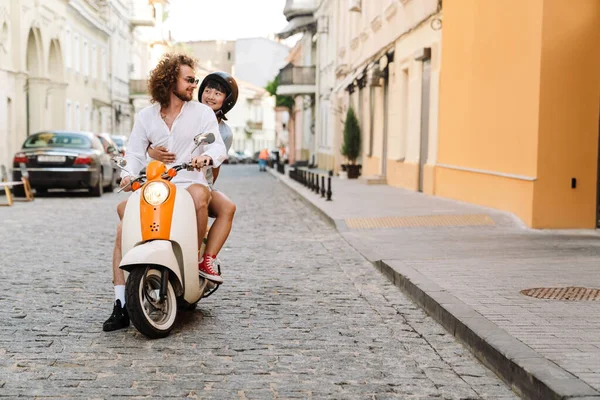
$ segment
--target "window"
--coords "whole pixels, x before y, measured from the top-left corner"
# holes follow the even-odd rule
[[[80,66],[81,62],[80,57],[79,36],[76,32],[74,35],[73,49],[73,53],[74,69],[76,73],[80,73]]]
[[[89,76],[89,68],[90,64],[89,57],[89,49],[87,40],[84,39],[83,42],[83,73],[85,77]]]
[[[8,135],[8,138],[11,138],[13,129],[12,130],[13,120],[13,103],[11,98],[7,98],[7,112],[6,127],[6,131]]]
[[[72,56],[71,37],[71,33],[70,29],[67,29],[65,33],[65,39],[64,43],[66,44],[65,47],[65,61],[67,69],[71,69],[72,67]]]
[[[92,66],[91,69],[92,79],[97,79],[98,75],[97,73],[98,71],[98,67],[97,63],[98,63],[97,53],[97,49],[96,44],[92,44],[91,57],[91,62]]]
[[[101,72],[102,80],[103,82],[107,82],[108,78],[107,73],[107,67],[106,62],[107,64],[106,49],[104,48],[102,48],[101,57]]]
[[[86,104],[84,107],[84,130],[86,131],[90,131],[91,120],[90,109],[89,111],[89,106]]]
[[[72,118],[71,101],[67,99],[66,102],[66,111],[65,122],[65,126],[67,130],[71,130],[72,128]]]
[[[81,130],[81,120],[80,107],[79,103],[76,103],[75,106],[75,116],[74,114],[75,122],[75,127],[74,125],[75,130]]]
[[[402,69],[401,76],[401,107],[402,113],[401,138],[401,158],[406,157],[406,152],[408,145],[408,136],[409,106],[409,87],[410,79],[409,68],[407,67]]]

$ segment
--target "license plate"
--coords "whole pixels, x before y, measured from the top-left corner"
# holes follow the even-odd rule
[[[56,163],[65,162],[66,160],[66,156],[45,155],[41,155],[36,158],[40,162],[51,162]]]

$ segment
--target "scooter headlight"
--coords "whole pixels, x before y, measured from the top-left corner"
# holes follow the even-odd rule
[[[169,195],[170,190],[167,184],[163,182],[150,182],[144,189],[143,194],[145,201],[151,205],[156,206],[160,205],[166,201]]]

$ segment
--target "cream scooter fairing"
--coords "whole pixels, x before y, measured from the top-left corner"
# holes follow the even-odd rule
[[[127,272],[126,295],[126,307],[132,323],[140,332],[149,337],[156,338],[167,336],[174,324],[178,308],[193,309],[198,301],[209,291],[215,289],[215,284],[198,276],[198,244],[195,206],[192,198],[187,190],[177,188],[170,180],[180,169],[193,170],[189,164],[178,165],[168,170],[164,164],[158,161],[153,161],[146,167],[146,174],[132,180],[133,193],[128,200],[122,222],[122,251],[123,257],[119,267]],[[198,135],[195,139],[196,147],[214,142],[214,133]],[[120,168],[124,169],[125,164],[123,159],[114,160]]]

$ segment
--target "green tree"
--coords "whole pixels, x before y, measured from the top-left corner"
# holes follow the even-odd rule
[[[270,94],[276,96],[276,107],[282,106],[287,108],[291,111],[293,109],[294,101],[291,96],[284,96],[276,94],[279,83],[279,78],[277,75],[272,81],[268,82],[265,88]]]
[[[355,113],[352,107],[348,109],[344,126],[343,137],[344,140],[341,149],[341,154],[347,158],[350,164],[356,164],[356,161],[360,154],[361,144],[361,136],[360,127]]]

